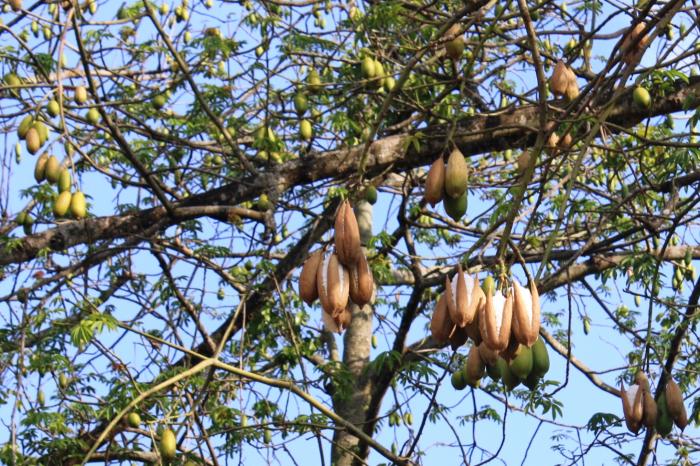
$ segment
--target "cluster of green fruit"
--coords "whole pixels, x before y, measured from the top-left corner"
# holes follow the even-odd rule
[[[396,82],[392,76],[386,74],[383,64],[379,60],[375,59],[368,55],[366,55],[361,59],[360,68],[362,77],[369,81],[377,88],[386,92],[390,92],[395,88]]]
[[[434,207],[441,199],[446,213],[455,221],[459,221],[466,212],[467,206],[468,166],[464,157],[459,149],[455,148],[449,156],[447,166],[441,156],[432,164],[426,177],[424,199]]]
[[[539,337],[530,349],[525,345],[518,345],[514,352],[499,354],[489,349],[484,342],[478,345],[473,345],[466,360],[461,368],[453,373],[451,377],[451,383],[455,389],[461,390],[469,386],[474,388],[478,387],[482,378],[486,373],[495,382],[502,380],[506,390],[510,391],[522,383],[531,390],[535,390],[539,382],[549,370],[550,365],[548,352],[543,340]]]
[[[36,181],[40,183],[45,180],[51,183],[56,183],[58,195],[54,202],[53,209],[54,215],[58,218],[65,217],[69,210],[76,219],[84,218],[87,213],[85,196],[80,190],[73,193],[70,191],[72,183],[71,174],[69,170],[61,165],[55,156],[44,153],[37,160],[35,165],[34,176]]]
[[[49,137],[49,128],[40,118],[36,118],[31,115],[26,115],[21,121],[18,128],[17,133],[19,139],[25,142],[27,150],[32,154],[36,154],[47,141]]]

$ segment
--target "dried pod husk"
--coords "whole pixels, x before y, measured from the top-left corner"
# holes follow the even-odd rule
[[[495,365],[499,357],[498,353],[490,349],[487,345],[482,342],[478,347],[479,354],[482,360],[486,365],[491,366]]]
[[[450,154],[445,172],[445,193],[453,199],[458,199],[466,192],[468,180],[468,167],[464,156],[458,148],[455,148]]]
[[[513,280],[513,289],[514,293],[512,330],[515,337],[520,344],[530,347],[536,342],[539,336],[540,319],[539,298],[536,286],[531,281],[529,289],[523,287],[515,280]]]
[[[346,268],[340,263],[336,254],[332,253],[324,256],[317,270],[317,284],[319,297],[323,310],[335,318],[344,311],[347,305],[349,297],[349,277]]]
[[[342,333],[350,324],[352,319],[352,311],[350,306],[347,306],[341,314],[333,318],[338,328],[338,333]]]
[[[630,386],[626,392],[623,384],[620,389],[623,408],[623,412],[627,428],[630,432],[637,433],[640,431],[643,414],[643,390],[636,384]]]
[[[354,212],[349,202],[346,200],[340,206],[336,214],[335,223],[335,247],[338,258],[341,264],[348,266],[356,264],[363,253],[361,248],[359,228]]]
[[[474,320],[463,329],[464,333],[473,341],[475,345],[480,345],[483,341],[481,336],[479,324],[479,310],[477,310]],[[482,305],[483,307],[483,300]]]
[[[681,390],[675,382],[672,377],[669,377],[665,389],[665,395],[669,413],[676,425],[683,430],[687,424],[687,413],[683,402],[683,398]]]
[[[551,92],[555,95],[560,96],[564,95],[569,84],[569,80],[567,70],[567,66],[562,60],[558,60],[551,75],[549,85]]]
[[[459,327],[464,327],[473,321],[480,304],[483,293],[478,286],[478,282],[470,275],[464,273],[458,263],[456,273],[451,282],[446,277],[446,286],[448,282],[451,286],[446,289],[447,302],[451,320]]]
[[[367,304],[371,301],[374,289],[374,282],[371,270],[364,254],[361,254],[359,260],[356,265],[348,267],[350,282],[350,297],[354,303],[360,306]]]
[[[468,355],[468,357],[463,369],[468,383],[470,386],[474,387],[478,386],[480,379],[485,375],[485,364],[480,355],[476,346],[472,346]]]
[[[322,250],[317,250],[310,255],[304,263],[302,269],[299,279],[299,296],[307,305],[311,305],[318,297],[317,274],[319,266],[323,257],[323,253]]]
[[[505,295],[498,289],[495,294],[485,293],[485,304],[481,309],[479,316],[479,320],[481,335],[483,340],[492,350],[500,352],[506,349],[510,341],[512,310],[512,305],[513,299],[511,290]]]
[[[430,326],[432,338],[439,344],[443,344],[447,343],[452,333],[455,326],[449,317],[445,295],[443,293],[438,300],[431,320]]]
[[[563,151],[570,149],[573,144],[573,139],[570,133],[567,132],[564,136],[562,136],[558,142],[558,148]]]
[[[464,329],[455,326],[453,331],[449,338],[449,342],[453,351],[460,347],[464,345],[467,341],[468,337]]]
[[[635,383],[640,386],[643,390],[649,392],[650,390],[650,385],[648,379],[646,375],[642,370],[638,370],[635,375]]]
[[[575,78],[575,76],[568,84],[565,92],[565,96],[568,101],[572,101],[574,100],[579,96],[580,92],[578,84]]]
[[[322,319],[325,329],[332,333],[341,333],[342,331],[334,318],[329,314],[325,312],[322,312]]]
[[[656,423],[657,419],[657,405],[652,394],[647,390],[643,390],[643,411],[642,422],[645,426],[649,428],[653,427]]]
[[[500,356],[507,361],[510,362],[516,357],[518,351],[521,346],[517,339],[514,336],[512,332],[512,327],[513,321],[511,324],[511,334],[509,340],[508,346],[503,350],[499,352]]]
[[[434,161],[429,170],[425,182],[425,186],[424,199],[433,207],[442,199],[445,185],[445,164],[441,155],[439,158]]]

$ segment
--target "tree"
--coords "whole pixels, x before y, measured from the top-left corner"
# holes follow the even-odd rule
[[[538,436],[553,447],[539,455],[538,463],[698,463],[698,282],[693,265],[700,255],[697,243],[698,151],[695,129],[700,82],[694,75],[698,8],[685,2],[599,3],[448,1],[323,2],[314,0],[130,2],[113,11],[113,2],[67,0],[50,2],[5,1],[1,26],[3,162],[0,232],[2,417],[9,433],[1,438],[0,461],[15,465],[106,463],[228,464],[228,460],[279,462],[432,464],[441,459],[470,464],[527,459]],[[499,361],[486,374],[475,343],[484,331],[449,328],[450,342],[429,328],[441,295],[451,299],[456,265],[488,284],[479,312],[495,287],[509,293],[511,281],[532,282],[541,297],[541,337],[551,356],[553,370],[527,388]],[[336,242],[358,261],[366,255],[377,293],[367,305],[348,304],[351,318],[341,337],[328,330],[343,320],[343,309],[304,304],[299,295],[299,270],[311,254]],[[620,384],[637,386],[664,417],[676,381],[691,424],[683,431],[653,421],[636,435],[626,429]],[[480,386],[458,394],[449,383],[464,387],[464,364],[482,376]],[[512,361],[528,352],[509,331],[502,356]],[[605,401],[605,406],[573,406],[562,401],[569,395]],[[355,217],[363,248],[349,247]],[[567,421],[576,408],[587,412],[585,420]],[[438,170],[447,161],[447,195]],[[323,274],[324,291],[337,284]],[[652,385],[643,391],[642,372]]]

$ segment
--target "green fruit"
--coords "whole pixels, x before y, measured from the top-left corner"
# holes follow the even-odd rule
[[[152,104],[155,109],[158,110],[162,109],[165,105],[167,101],[165,95],[161,94],[159,94],[154,97],[152,101]]]
[[[79,219],[85,218],[87,214],[86,202],[84,194],[80,191],[76,191],[71,197],[70,202],[70,211],[74,218]]]
[[[92,107],[87,113],[86,118],[89,123],[95,126],[99,124],[101,117],[99,112],[96,108]]]
[[[25,211],[21,211],[17,216],[16,219],[16,223],[19,225],[24,225],[26,221],[27,217],[27,213]]]
[[[484,291],[485,295],[489,296],[494,294],[495,286],[495,282],[492,276],[491,277],[490,275],[485,278],[483,283],[482,284],[482,290]]]
[[[457,390],[463,390],[467,385],[467,381],[465,376],[462,370],[456,370],[451,376],[451,382],[453,387]]]
[[[463,37],[458,37],[449,41],[445,44],[445,48],[447,56],[454,60],[459,59],[462,55],[464,51],[465,47],[465,43]]]
[[[316,91],[320,90],[322,85],[319,73],[315,69],[311,69],[307,76],[307,83],[311,91]]]
[[[58,379],[58,384],[60,389],[65,390],[68,386],[69,381],[67,377],[64,373],[60,373]]]
[[[57,117],[60,113],[60,106],[58,102],[56,100],[52,99],[53,100],[50,100],[47,106],[47,110],[48,114],[52,117]]]
[[[64,191],[58,195],[54,203],[53,210],[54,216],[57,218],[64,217],[67,213],[70,207],[71,201],[71,193],[68,191]]]
[[[548,351],[544,342],[540,336],[531,348],[532,352],[532,356],[533,362],[532,372],[541,378],[548,372],[550,365]]]
[[[171,460],[175,459],[176,455],[177,441],[174,432],[170,429],[166,429],[162,432],[160,442],[159,449],[161,457],[165,460]]]
[[[258,46],[255,50],[256,57],[259,58],[264,54],[265,50],[266,49],[262,46]]]
[[[164,2],[164,3],[161,4],[159,10],[160,14],[164,16],[165,15],[169,12],[169,4],[168,4]]]
[[[673,425],[673,419],[669,413],[665,395],[665,392],[662,391],[657,402],[657,418],[656,422],[655,427],[660,436],[665,437],[671,433]]]
[[[36,128],[32,127],[26,132],[25,138],[27,149],[31,154],[36,154],[42,146],[40,136]]]
[[[87,102],[88,99],[87,90],[84,86],[77,86],[74,91],[74,99],[77,104],[81,105]]]
[[[500,366],[506,365],[506,361],[501,358],[499,358],[495,364],[486,366],[486,371],[489,377],[494,381],[499,381],[501,377],[502,367]]]
[[[39,183],[45,179],[45,173],[46,167],[49,157],[47,153],[43,153],[37,160],[35,165],[34,174],[35,180]]]
[[[264,443],[269,444],[272,442],[272,434],[270,430],[268,429],[264,429],[264,432],[263,437]]]
[[[46,161],[44,169],[44,176],[46,180],[52,183],[56,183],[59,179],[61,171],[61,167],[58,159],[54,156],[50,156]]]
[[[651,104],[651,97],[648,91],[644,87],[638,86],[634,89],[632,96],[634,103],[639,107],[646,109],[650,108]]]
[[[526,379],[532,370],[533,366],[533,358],[531,349],[523,345],[522,344],[516,354],[516,357],[511,361],[509,366],[512,373],[522,380]]]
[[[259,210],[265,211],[270,209],[271,207],[271,203],[267,195],[267,194],[262,193],[264,194],[261,194],[257,202],[257,206]]]
[[[376,203],[378,194],[377,195],[377,190],[375,186],[371,185],[369,185],[366,189],[364,195],[365,200],[370,204],[374,205]]]
[[[30,115],[28,115],[23,118],[18,127],[17,134],[20,139],[25,139],[26,135],[28,131],[32,126],[33,122],[33,117]]]
[[[45,402],[45,395],[43,391],[41,390],[39,390],[37,394],[37,402],[40,406],[44,406]]]
[[[136,412],[130,412],[127,416],[127,422],[130,427],[134,428],[138,428],[141,424],[141,419],[140,415]]]
[[[376,335],[372,335],[371,340],[371,345],[373,349],[376,349],[378,346],[378,340]]]
[[[510,391],[518,385],[519,385],[521,381],[511,370],[508,364],[504,360],[504,362],[501,366],[501,377],[504,383],[506,390]]]
[[[460,150],[455,148],[450,154],[445,171],[445,191],[448,196],[456,199],[461,197],[467,190],[468,176],[468,167],[465,159]]]
[[[383,82],[383,86],[385,91],[390,92],[395,88],[396,82],[394,78],[390,76],[388,76],[384,78]]]
[[[71,186],[71,174],[69,170],[64,168],[60,171],[58,180],[57,185],[59,192],[69,191]]]
[[[300,126],[300,136],[302,140],[308,141],[312,139],[313,133],[312,127],[310,122],[305,119],[301,121]]]
[[[459,221],[466,212],[467,208],[467,195],[466,191],[458,198],[453,198],[449,196],[445,196],[443,199],[443,206],[446,213],[455,221]]]
[[[370,57],[367,56],[362,59],[361,64],[361,70],[362,76],[366,79],[370,79],[376,76],[375,61]]]
[[[89,0],[88,8],[91,14],[95,14],[97,10],[97,5],[96,0]]]
[[[31,235],[32,233],[32,228],[34,223],[34,219],[31,215],[27,214],[26,218],[23,225],[23,230],[26,236],[27,235]]]
[[[303,93],[297,93],[294,98],[294,106],[297,114],[300,116],[304,115],[308,108],[308,101],[306,97]]]
[[[9,73],[4,77],[4,81],[7,86],[15,87],[21,85],[21,79],[14,73]]]
[[[22,154],[22,147],[20,143],[18,141],[15,145],[15,158],[17,163],[20,163]]]
[[[376,78],[380,78],[382,79],[377,82],[377,85],[381,85],[384,77],[385,77],[385,71],[382,64],[379,60],[374,60],[374,77]]]
[[[522,383],[532,391],[534,391],[536,388],[541,378],[537,376],[534,372],[531,372],[528,376]]]
[[[36,129],[40,139],[40,144],[42,145],[48,140],[49,136],[49,131],[47,126],[41,121],[35,120],[32,125],[32,128]]]

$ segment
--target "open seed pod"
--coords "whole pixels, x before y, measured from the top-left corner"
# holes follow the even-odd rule
[[[658,414],[657,405],[652,394],[647,390],[643,390],[643,411],[642,422],[645,426],[649,428],[653,427],[656,423]]]
[[[372,273],[367,260],[363,252],[360,256],[360,258],[356,265],[348,267],[350,283],[349,295],[353,302],[360,306],[367,304],[371,301],[374,289],[374,283]]]
[[[317,250],[310,255],[304,263],[299,280],[299,297],[310,306],[318,297],[317,276],[317,272],[323,256],[322,250]]]
[[[342,333],[349,325],[351,321],[352,317],[352,313],[349,307],[346,307],[338,316],[334,317],[329,314],[325,312],[322,312],[322,317],[325,328],[331,332],[336,333]]]
[[[475,345],[480,345],[483,340],[481,336],[479,324],[479,311],[477,311],[474,320],[469,324],[463,328],[464,333],[473,341]],[[485,303],[485,296],[483,301]]]
[[[492,350],[483,342],[477,346],[478,351],[482,361],[487,365],[491,366],[495,365],[499,357],[497,352]]]
[[[514,301],[513,304],[513,319],[512,324],[513,334],[519,343],[529,347],[533,345],[539,336],[540,318],[540,309],[539,296],[536,285],[531,281],[529,289],[522,287],[517,280],[513,280]]]
[[[454,323],[450,319],[447,307],[445,295],[443,293],[438,300],[432,316],[430,326],[432,338],[439,344],[446,344],[455,327]]]
[[[344,312],[348,303],[350,282],[348,273],[345,267],[339,262],[338,257],[335,253],[325,255],[319,265],[317,272],[317,279],[318,293],[321,304],[324,311],[333,317],[337,317]]]
[[[686,409],[683,402],[683,398],[681,390],[675,382],[672,377],[669,377],[665,389],[665,393],[668,411],[674,422],[683,431],[688,422]]]
[[[485,305],[481,307],[479,314],[479,322],[481,335],[483,340],[490,349],[500,352],[507,348],[510,340],[512,312],[513,298],[511,289],[510,288],[505,296],[500,289],[493,292],[494,285],[492,277],[487,277],[484,287],[485,297]]]
[[[430,168],[425,181],[425,186],[424,199],[433,207],[442,199],[444,190],[445,180],[445,164],[442,156],[439,156],[433,163]]]
[[[476,278],[463,272],[460,265],[458,263],[456,273],[451,282],[446,276],[446,289],[445,293],[447,301],[447,305],[451,320],[459,327],[462,328],[472,322],[479,308],[485,300],[483,293]]]
[[[623,384],[620,389],[623,407],[623,411],[626,424],[629,431],[634,433],[638,433],[640,429],[643,416],[643,390],[636,384],[630,386],[626,392]]]
[[[334,225],[335,233],[335,247],[339,262],[346,266],[355,265],[363,253],[361,248],[359,228],[354,212],[350,204],[346,199],[340,206],[337,211]]]
[[[554,95],[561,96],[565,95],[569,82],[567,71],[567,66],[562,60],[558,60],[551,75],[549,85],[551,91]]]

